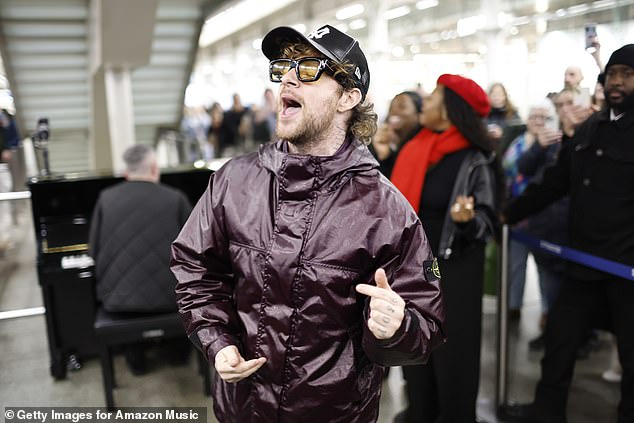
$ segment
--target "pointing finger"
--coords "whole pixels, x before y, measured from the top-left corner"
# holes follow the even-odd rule
[[[376,285],[377,287],[391,291],[391,288],[388,282],[388,280],[385,272],[384,269],[380,268],[376,270],[375,275],[375,279]]]

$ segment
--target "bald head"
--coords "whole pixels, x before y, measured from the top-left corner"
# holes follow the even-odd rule
[[[573,66],[571,65],[566,68],[564,76],[564,89],[570,89],[577,90],[581,81],[583,80],[583,74],[581,68],[578,66]]]

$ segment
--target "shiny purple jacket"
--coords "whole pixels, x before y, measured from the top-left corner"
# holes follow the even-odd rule
[[[432,349],[444,341],[442,325],[444,317],[439,280],[430,272],[433,257],[419,219],[401,194],[377,171],[378,166],[365,145],[355,140],[347,142],[330,158],[287,154],[281,142],[264,145],[259,152],[235,158],[213,174],[208,187],[172,247],[172,270],[178,281],[175,293],[188,335],[197,336],[210,362],[223,347],[236,344],[245,358],[266,357],[266,364],[250,377],[233,385],[216,377],[213,390],[215,414],[220,422],[287,423],[367,423],[377,421],[384,366],[425,363]],[[377,340],[367,328],[368,298],[355,292],[356,283],[374,283],[373,274],[378,267],[384,268],[391,286],[406,302],[405,318],[398,332],[389,340]]]

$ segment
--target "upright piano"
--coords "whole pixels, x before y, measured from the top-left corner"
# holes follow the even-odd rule
[[[81,360],[97,355],[97,344],[93,329],[96,300],[93,261],[88,255],[88,239],[91,215],[100,191],[108,186],[121,182],[123,178],[108,174],[90,173],[79,173],[31,178],[27,183],[31,196],[32,211],[37,247],[37,273],[43,296],[50,358],[50,373],[56,379],[64,379],[68,370],[81,368]],[[162,169],[161,182],[180,189],[188,196],[192,204],[196,203],[206,188],[212,170],[188,168]]]

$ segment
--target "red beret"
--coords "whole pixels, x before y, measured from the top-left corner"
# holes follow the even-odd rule
[[[487,116],[491,108],[488,97],[484,90],[476,83],[472,80],[458,75],[444,74],[438,78],[437,83],[451,89],[471,106],[477,114],[483,117]]]

